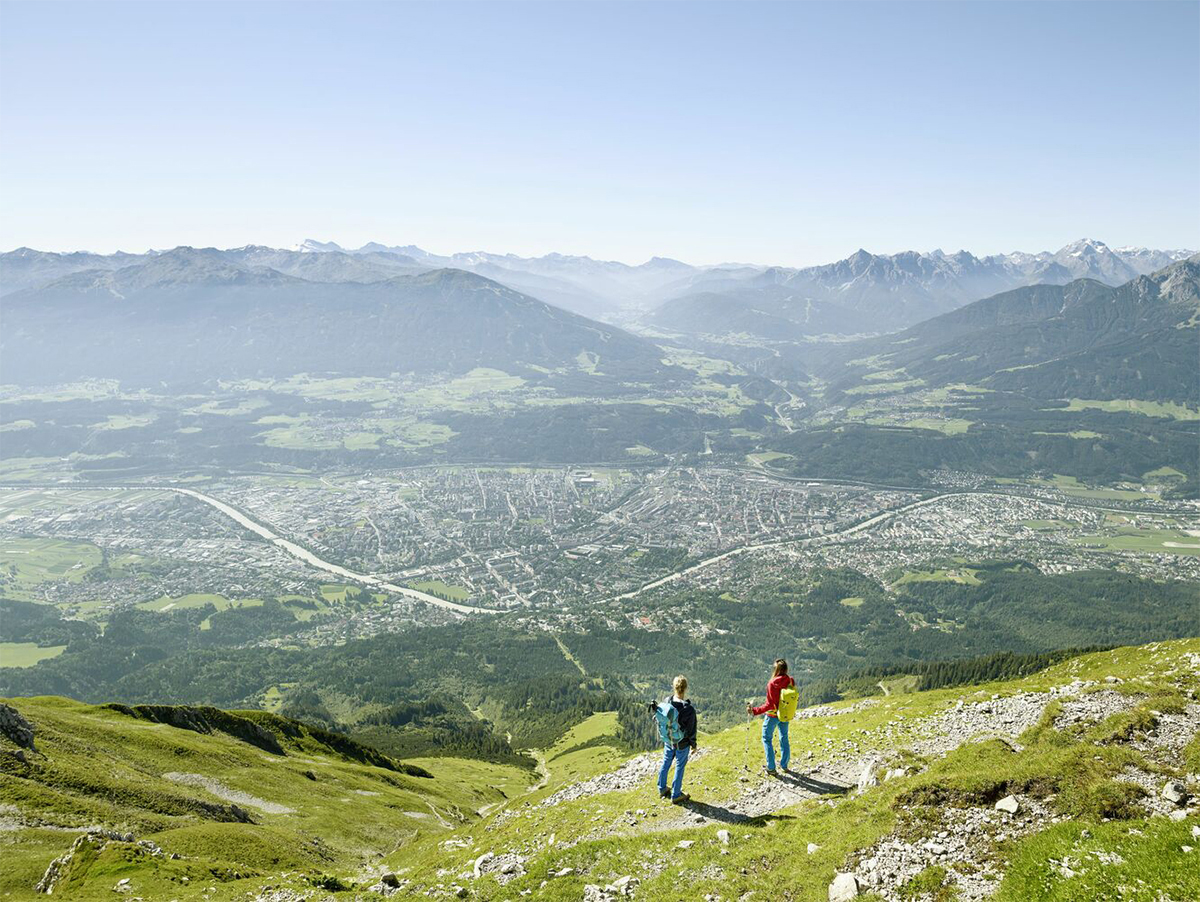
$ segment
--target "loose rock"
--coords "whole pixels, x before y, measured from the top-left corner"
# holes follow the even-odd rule
[[[1014,795],[1009,795],[995,803],[994,810],[1002,811],[1011,814],[1016,814],[1020,808],[1020,804]]]
[[[1188,794],[1184,785],[1180,781],[1171,780],[1166,783],[1162,789],[1161,794],[1164,799],[1177,805],[1181,805],[1185,804],[1188,798]]]

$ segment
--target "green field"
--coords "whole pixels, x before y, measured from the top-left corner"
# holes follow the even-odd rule
[[[1021,521],[1021,525],[1039,531],[1056,531],[1062,529],[1068,529],[1078,527],[1079,523],[1058,519],[1052,519],[1050,520],[1029,520]]]
[[[157,416],[152,413],[143,415],[109,415],[105,422],[94,427],[99,430],[120,430],[143,427],[152,424]]]
[[[1121,528],[1113,534],[1103,535],[1083,535],[1074,539],[1078,544],[1107,551],[1137,552],[1144,553],[1195,555],[1200,554],[1200,531],[1184,531],[1156,529]]]
[[[387,401],[393,398],[400,387],[397,380],[374,377],[322,377],[305,374],[299,374],[285,379],[247,380],[232,384],[227,387],[235,391],[271,391],[319,400],[346,401]]]
[[[262,409],[270,406],[269,402],[260,398],[233,398],[231,399],[211,400],[184,411],[186,413],[232,417],[237,416],[245,416]]]
[[[1186,474],[1172,467],[1165,466],[1149,471],[1143,474],[1143,480],[1148,481],[1179,481],[1186,480]]]
[[[492,404],[512,404],[512,400],[504,397],[516,393],[527,384],[523,378],[490,368],[476,368],[461,376],[431,385],[420,387],[408,394],[404,400],[405,406],[418,409],[435,410],[479,411],[488,410]]]
[[[41,647],[31,642],[0,642],[0,667],[29,667],[43,660],[55,657],[64,650],[66,646],[55,646]]]
[[[469,593],[467,589],[461,586],[449,584],[436,580],[413,583],[412,588],[455,601],[463,601],[469,599]]]
[[[889,677],[880,681],[879,685],[886,696],[901,695],[918,691],[920,684],[920,677],[912,675],[902,675],[894,677]]]
[[[978,570],[965,567],[929,570],[908,570],[898,579],[892,583],[893,588],[899,586],[910,583],[925,582],[951,582],[968,585],[980,585],[981,581],[978,577]]]
[[[260,439],[266,446],[299,450],[376,450],[382,441],[389,445],[412,449],[429,447],[447,442],[455,433],[447,426],[422,420],[414,416],[388,417],[317,422],[306,416],[293,417],[280,415],[262,417],[257,423],[276,427],[259,433]]]
[[[0,459],[0,480],[7,482],[18,482],[48,480],[69,472],[71,468],[69,463],[58,457],[24,457]]]
[[[1057,474],[1048,479],[1034,478],[1019,479],[1003,477],[995,479],[998,484],[1017,484],[1038,485],[1058,489],[1066,494],[1078,497],[1106,500],[1159,500],[1162,496],[1156,492],[1133,489],[1105,488],[1090,487],[1079,482],[1076,477]]]
[[[325,434],[313,426],[301,422],[294,425],[277,427],[258,434],[263,444],[271,447],[298,450],[329,450],[342,447],[341,440]]]
[[[570,730],[541,755],[549,771],[548,787],[554,788],[584,780],[619,765],[625,756],[618,748],[615,739],[617,724],[617,712],[603,712],[594,714]],[[614,737],[611,744],[604,741],[608,737]]]
[[[811,798],[758,818],[693,827],[656,800],[651,773],[634,788],[536,808],[557,785],[556,759],[550,758],[551,780],[507,821],[491,819],[464,831],[477,845],[448,851],[408,871],[420,890],[436,886],[441,873],[467,871],[481,848],[499,853],[516,848],[533,851],[524,876],[504,886],[491,877],[471,882],[470,898],[496,902],[515,899],[523,893],[552,902],[577,902],[586,883],[603,885],[627,873],[641,877],[635,898],[656,902],[703,898],[708,892],[724,900],[756,899],[768,885],[773,898],[825,902],[832,876],[886,835],[926,829],[947,811],[961,806],[990,808],[994,798],[1010,791],[1033,793],[1068,819],[1048,830],[1004,845],[1000,865],[1012,860],[998,897],[1006,902],[1071,902],[1116,897],[1114,885],[1139,885],[1136,900],[1200,898],[1200,874],[1179,846],[1189,844],[1194,815],[1184,822],[1134,815],[1109,823],[1104,807],[1112,780],[1131,760],[1126,748],[1113,748],[1101,741],[1105,725],[1089,733],[1060,734],[1040,724],[1025,732],[1016,746],[996,740],[968,743],[946,756],[920,760],[917,773],[835,801]],[[1101,680],[1110,672],[1129,682],[1160,671],[1166,660],[1156,645],[1148,649],[1122,649],[1073,661],[1023,680],[932,692],[913,692],[913,677],[888,678],[889,694],[868,708],[839,716],[796,720],[791,727],[792,757],[823,756],[831,745],[848,742],[861,751],[887,748],[896,725],[969,701],[1062,685],[1075,678]],[[708,754],[688,766],[686,787],[700,804],[716,806],[758,784],[762,760],[758,721],[716,734],[701,734],[700,747]],[[1123,855],[1067,881],[1055,880],[1047,862],[1082,848],[1106,854],[1119,848]],[[1145,689],[1138,682],[1138,692],[1158,691],[1175,706],[1183,703],[1179,688]],[[1184,649],[1200,649],[1196,640],[1168,645],[1175,662]],[[950,900],[954,895],[922,896],[913,892],[900,898]],[[396,853],[395,865],[411,867],[412,854]],[[670,861],[667,868],[644,867],[642,862]],[[716,834],[723,828],[730,834],[727,845]],[[570,876],[552,877],[566,867]]]
[[[894,394],[911,390],[919,387],[925,383],[922,379],[910,379],[887,382],[878,382],[857,386],[846,390],[843,394],[855,396]]]
[[[4,387],[11,392],[4,400],[10,402],[33,402],[52,403],[87,400],[115,399],[120,398],[129,399],[142,398],[141,394],[121,393],[118,380],[102,379],[93,379],[63,384],[41,391],[26,391],[14,385]]]
[[[1092,409],[1110,412],[1132,412],[1152,417],[1169,418],[1179,420],[1200,420],[1200,410],[1171,402],[1146,401],[1133,399],[1099,400],[1091,400],[1071,398],[1066,411],[1076,411]]]
[[[1034,435],[1057,436],[1063,436],[1083,440],[1104,438],[1105,436],[1100,433],[1088,430],[1076,430],[1067,432],[1033,432]]]
[[[359,450],[373,450],[378,448],[379,441],[385,437],[381,433],[357,432],[346,435],[342,441],[344,449],[352,451]]]
[[[793,455],[781,452],[773,451],[766,451],[762,452],[757,452],[746,455],[746,460],[751,464],[755,466],[763,466],[768,465],[777,460],[789,459],[793,459]]]
[[[864,421],[869,425],[886,426],[937,431],[947,435],[954,435],[961,434],[967,431],[974,421],[960,418],[946,417],[925,417],[907,418],[900,416],[873,416]]]
[[[868,382],[896,382],[903,381],[907,374],[904,368],[881,370],[868,373],[862,376],[863,381]]]
[[[213,594],[196,593],[175,597],[164,596],[160,598],[140,603],[136,606],[140,609],[161,612],[180,609],[197,608],[212,604],[219,611],[234,607],[246,606],[250,607],[261,606],[264,602],[260,599],[243,599],[231,600],[221,595]]]
[[[341,603],[345,601],[348,589],[352,588],[357,589],[357,586],[348,586],[344,584],[322,584],[320,587],[321,598],[327,602]]]
[[[102,553],[98,547],[89,543],[47,538],[31,539],[16,538],[4,540],[0,547],[0,581],[7,591],[20,591],[47,582],[64,580],[76,583],[102,562]]]

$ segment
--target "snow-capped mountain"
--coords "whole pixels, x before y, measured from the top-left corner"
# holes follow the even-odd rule
[[[964,250],[948,253],[940,250],[880,255],[863,250],[835,263],[803,268],[742,265],[695,266],[659,256],[637,265],[555,253],[533,258],[479,251],[437,255],[414,245],[387,245],[373,241],[355,249],[310,238],[288,249],[251,246],[220,251],[230,263],[266,268],[313,282],[370,282],[433,269],[459,269],[481,275],[565,309],[596,318],[611,318],[623,308],[643,311],[692,294],[705,294],[704,308],[711,313],[721,297],[770,316],[801,316],[804,329],[843,329],[846,322],[857,322],[863,331],[885,331],[903,327],[1000,291],[1037,283],[1062,284],[1076,278],[1091,278],[1114,286],[1192,255],[1192,251],[1122,247],[1114,249],[1097,240],[1081,239],[1053,252],[1019,252],[978,257]],[[60,254],[21,248],[0,256],[0,294],[44,284],[66,275],[87,270],[113,270],[143,262],[159,253],[98,255],[83,252]],[[680,317],[679,328],[686,332],[686,304],[672,303],[672,317]],[[824,305],[830,316],[814,316],[814,303]]]
[[[1115,253],[1144,275],[1193,256],[1195,252],[1183,249],[1165,250],[1156,250],[1143,247],[1126,246],[1114,249]]]
[[[858,322],[860,331],[887,332],[904,328],[985,297],[1032,284],[1060,284],[1086,277],[1114,287],[1193,255],[1191,251],[1114,250],[1097,240],[1082,239],[1053,252],[1003,254],[977,257],[964,250],[949,254],[939,249],[925,254],[911,251],[881,256],[862,250],[836,263],[800,269],[768,268],[749,273],[707,270],[676,283],[669,305],[662,305],[653,318],[654,326],[683,332],[706,331],[700,324],[711,323],[716,295],[745,311],[761,314],[760,321],[782,316],[798,324],[805,335],[845,330],[836,323]],[[695,317],[684,299],[695,297]]]

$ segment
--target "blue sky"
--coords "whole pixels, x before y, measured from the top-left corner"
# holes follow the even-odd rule
[[[1200,247],[1200,5],[1194,2],[665,4],[61,3],[3,3],[0,11],[0,246],[109,251],[178,245],[289,245],[308,237],[343,243],[415,243],[435,251],[566,252],[637,262],[655,254],[701,263],[734,260],[800,265],[837,259],[861,247],[877,252],[966,248],[976,253],[1053,249],[1084,235],[1116,244]]]

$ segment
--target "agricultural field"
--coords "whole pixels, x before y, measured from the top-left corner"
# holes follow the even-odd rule
[[[1200,410],[1177,403],[1129,399],[1107,400],[1089,400],[1073,398],[1068,401],[1067,411],[1098,410],[1109,412],[1132,412],[1147,416],[1191,421],[1200,419]]]
[[[1030,485],[1051,487],[1067,495],[1081,498],[1128,501],[1157,500],[1162,496],[1157,491],[1134,488],[1120,488],[1091,486],[1080,482],[1076,477],[1057,474],[1052,477],[1019,479],[999,478],[995,481],[1002,485]]]
[[[35,643],[29,642],[0,642],[0,667],[16,667],[21,668],[33,666],[41,661],[53,658],[62,653],[66,646],[39,646]]]
[[[1126,527],[1120,527],[1112,533],[1099,535],[1086,534],[1075,537],[1074,541],[1084,546],[1112,551],[1133,551],[1143,553],[1154,553],[1184,555],[1200,555],[1200,530],[1195,529],[1189,530],[1141,529]]]
[[[948,435],[957,435],[966,432],[972,424],[972,420],[952,417],[917,416],[913,417],[898,416],[877,416],[864,418],[864,422],[870,425],[889,426],[916,429],[923,429],[936,431]]]
[[[0,588],[14,597],[27,597],[32,588],[48,582],[79,582],[102,561],[102,549],[88,542],[38,538],[6,538],[0,544]]]

